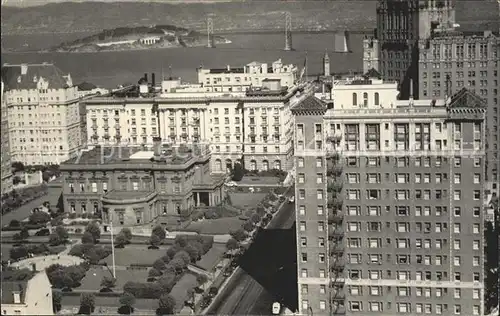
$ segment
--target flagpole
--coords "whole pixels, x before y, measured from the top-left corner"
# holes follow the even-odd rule
[[[308,73],[308,63],[307,56],[307,52],[306,50],[305,63],[305,80],[307,83]]]

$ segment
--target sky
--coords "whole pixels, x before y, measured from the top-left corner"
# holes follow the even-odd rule
[[[71,0],[74,2],[134,2],[158,2],[171,3],[175,3],[184,2],[182,3],[191,2],[222,2],[235,1],[233,0]],[[1,4],[3,5],[21,7],[33,6],[42,5],[50,3],[71,2],[67,0],[1,0]]]

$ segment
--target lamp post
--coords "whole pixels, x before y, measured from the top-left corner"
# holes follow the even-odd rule
[[[117,279],[116,278],[116,274],[115,261],[115,251],[114,244],[113,229],[113,225],[112,221],[110,221],[110,225],[111,239],[112,257],[112,264],[113,278]]]

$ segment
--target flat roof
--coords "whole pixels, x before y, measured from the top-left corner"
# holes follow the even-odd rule
[[[208,151],[206,146],[200,145],[173,147],[166,145],[161,145],[158,149],[158,154],[156,157],[154,151],[150,150],[145,150],[140,147],[128,146],[115,146],[105,147],[97,146],[91,150],[87,151],[81,152],[79,156],[68,160],[62,163],[62,165],[98,165],[121,164],[143,164],[182,165],[197,157],[202,157],[207,156]]]

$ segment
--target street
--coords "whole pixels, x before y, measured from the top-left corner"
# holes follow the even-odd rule
[[[60,192],[55,190],[49,190],[48,194],[40,197],[6,214],[2,215],[2,225],[8,225],[11,220],[16,220],[21,221],[27,218],[31,213],[34,208],[39,207],[46,201],[54,200],[57,197],[53,196],[50,196],[50,194],[60,194]]]
[[[271,306],[273,302],[273,298],[270,293],[266,291],[263,287],[241,268],[238,268],[226,287],[223,289],[206,314],[211,315],[267,315],[271,314]],[[278,214],[269,225],[267,229],[290,229],[293,225],[295,221],[295,203],[285,203],[283,207]]]

